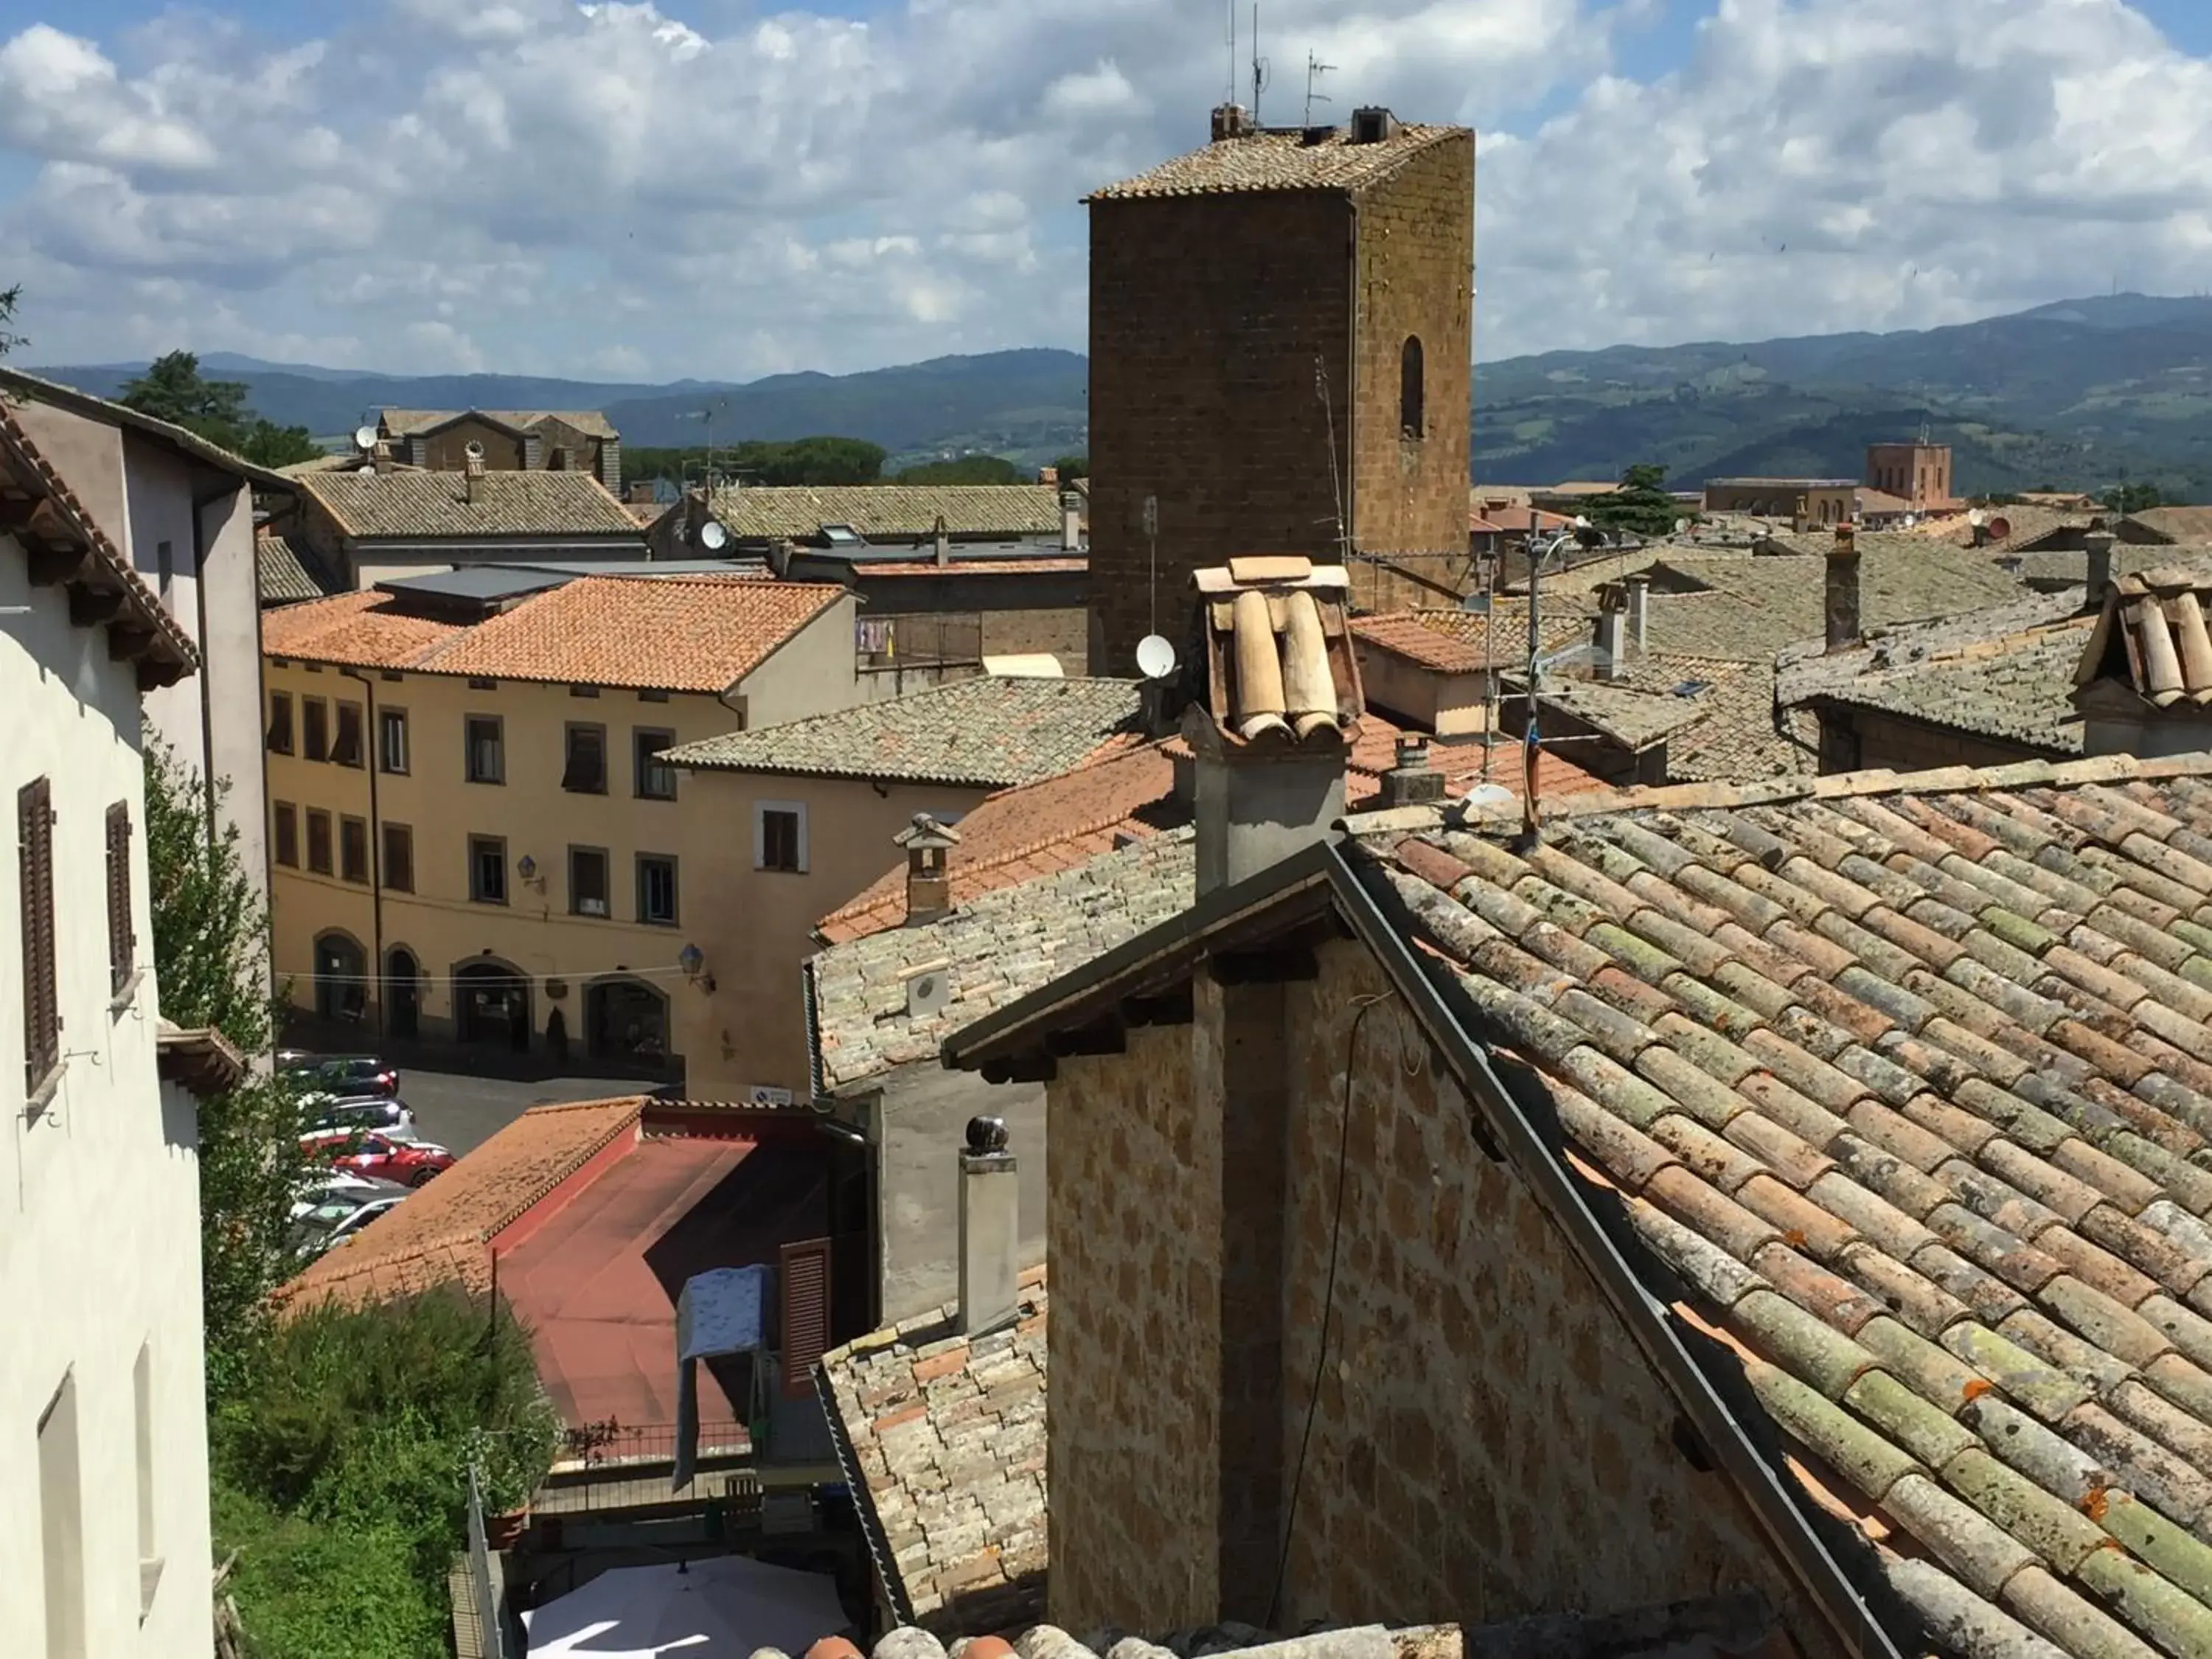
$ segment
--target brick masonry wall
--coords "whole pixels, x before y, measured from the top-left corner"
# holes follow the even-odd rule
[[[1385,994],[1389,985],[1364,948],[1346,941],[1326,947],[1321,979],[1296,989],[1285,1013],[1293,1074],[1286,1209],[1285,1468],[1292,1468],[1316,1369],[1341,1145],[1345,1185],[1331,1332],[1279,1620],[1495,1621],[1542,1611],[1607,1612],[1751,1583],[1781,1607],[1804,1654],[1829,1652],[1825,1625],[1803,1607],[1723,1477],[1696,1471],[1670,1439],[1680,1411],[1547,1212],[1504,1164],[1491,1163],[1467,1131],[1472,1109],[1399,1000],[1376,1003],[1360,1030],[1346,1135],[1345,1078],[1354,999]]]
[[[1452,583],[1464,573],[1468,538],[1475,167],[1474,136],[1468,131],[1423,149],[1385,180],[1362,192],[1358,204],[1358,319],[1352,402],[1354,544],[1364,551],[1398,556],[1401,562],[1431,579]],[[1355,570],[1355,597],[1369,610],[1437,601],[1436,594],[1370,563]],[[1401,358],[1408,337],[1421,342],[1423,418],[1420,436],[1408,440],[1401,428]]]
[[[1067,676],[1082,676],[1088,672],[1088,612],[1081,607],[986,611],[981,617],[984,654],[990,656],[1045,653],[1056,657]]]
[[[1543,1207],[1505,1165],[1491,1163],[1468,1133],[1471,1109],[1363,948],[1342,941],[1323,948],[1320,979],[1278,991],[1281,1066],[1255,1066],[1257,1000],[1199,979],[1192,1026],[1132,1030],[1127,1054],[1065,1061],[1051,1086],[1051,1619],[1067,1628],[1167,1628],[1227,1615],[1263,1619],[1274,1589],[1273,1554],[1253,1551],[1252,1523],[1276,1505],[1296,1515],[1285,1582],[1272,1621],[1491,1622],[1548,1610],[1601,1613],[1752,1585],[1779,1608],[1807,1659],[1828,1659],[1834,1647],[1721,1475],[1698,1472],[1674,1441],[1680,1410]],[[1252,1269],[1279,1261],[1280,1304],[1273,1320],[1253,1313]],[[1342,1146],[1344,1182],[1327,1356],[1320,1353]],[[1279,1102],[1283,1142],[1270,1154],[1255,1139],[1259,1106]],[[1346,1129],[1346,1066],[1357,999],[1381,997],[1360,1026]],[[1273,1416],[1275,1444],[1233,1431],[1232,1417],[1259,1409]],[[1323,1360],[1304,1469],[1297,1474],[1318,1359]],[[1283,1171],[1279,1201],[1252,1190],[1272,1164]],[[1252,1224],[1279,1213],[1279,1237],[1253,1248]],[[1263,1381],[1252,1364],[1279,1343],[1279,1376]],[[1224,1054],[1239,1081],[1224,1091]]]
[[[1052,1622],[1080,1633],[1108,1623],[1150,1631],[1211,1621],[1217,1604],[1220,1139],[1218,1054],[1196,1025],[1133,1030],[1124,1055],[1063,1060],[1047,1093],[1051,1193],[1047,1226],[1052,1300],[1048,1468],[1052,1550],[1048,1612]]]
[[[1239,551],[1284,551],[1334,560],[1338,551],[1328,415],[1316,391],[1316,356],[1323,362],[1334,403],[1337,469],[1349,482],[1345,400],[1349,382],[1352,251],[1349,199],[1340,193],[1280,192],[1097,202],[1091,206],[1090,276],[1091,660],[1095,672],[1130,673],[1137,641],[1153,627],[1149,548],[1141,521],[1146,495],[1158,499],[1158,627],[1179,640],[1191,605],[1190,573]]]

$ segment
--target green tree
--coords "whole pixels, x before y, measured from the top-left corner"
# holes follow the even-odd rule
[[[908,484],[1003,484],[1024,482],[1028,475],[1010,460],[994,455],[976,455],[921,464],[902,469],[896,476],[896,482]]]
[[[1050,464],[1055,470],[1060,481],[1064,483],[1089,477],[1088,457],[1085,453],[1061,456]]]
[[[1666,468],[1657,464],[1631,465],[1623,473],[1620,487],[1610,494],[1593,498],[1585,513],[1594,526],[1608,530],[1625,531],[1650,538],[1669,535],[1676,520],[1684,515],[1683,507],[1665,489]]]
[[[2125,515],[2164,505],[2163,494],[2156,484],[2147,483],[2123,483],[2104,491],[2099,498],[2103,507]]]
[[[149,732],[147,740],[147,843],[155,951],[163,1017],[185,1028],[213,1027],[249,1058],[266,1058],[272,1047],[276,1009],[270,992],[266,913],[239,849],[239,830],[219,814],[228,783],[209,784]],[[198,1115],[204,1313],[209,1397],[220,1401],[249,1374],[268,1326],[268,1297],[292,1265],[286,1241],[291,1205],[309,1170],[300,1144],[306,1117],[295,1090],[279,1079],[256,1074],[222,1097],[201,1103]]]
[[[665,479],[673,483],[696,482],[710,460],[717,475],[738,477],[749,483],[811,485],[864,484],[878,482],[885,453],[880,447],[863,440],[823,435],[787,441],[755,440],[728,446],[717,446],[711,453],[702,447],[668,447],[624,446],[623,472],[630,481]]]
[[[243,445],[251,417],[246,404],[247,388],[240,382],[206,380],[200,374],[197,355],[177,349],[152,362],[145,374],[125,382],[118,398],[125,405],[182,427],[216,444],[236,451]]]
[[[13,348],[25,343],[24,337],[12,331],[10,326],[21,299],[21,292],[20,283],[0,290],[0,356],[5,356]]]
[[[324,447],[314,441],[308,428],[301,426],[280,427],[264,418],[255,418],[238,449],[244,459],[272,469],[317,459],[325,454]]]

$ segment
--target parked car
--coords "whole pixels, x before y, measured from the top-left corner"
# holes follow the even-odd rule
[[[348,1195],[363,1197],[380,1192],[389,1184],[347,1171],[324,1167],[309,1170],[297,1186],[289,1216],[295,1222],[324,1202]]]
[[[326,1186],[321,1199],[295,1215],[287,1240],[301,1265],[313,1260],[365,1227],[410,1195],[410,1188],[395,1182],[355,1178]]]
[[[314,1113],[310,1127],[314,1131],[339,1129],[380,1132],[397,1140],[416,1139],[416,1126],[413,1113],[405,1102],[394,1097],[313,1097],[308,1102]]]
[[[444,1147],[426,1142],[398,1139],[380,1132],[342,1129],[316,1131],[303,1138],[302,1146],[311,1152],[328,1154],[331,1169],[416,1188],[423,1184],[457,1161]]]
[[[318,1055],[298,1050],[279,1050],[276,1060],[280,1073],[319,1091],[349,1097],[397,1096],[399,1087],[399,1074],[396,1067],[379,1057],[368,1055]]]

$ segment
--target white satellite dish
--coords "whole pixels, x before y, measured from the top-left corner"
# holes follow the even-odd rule
[[[1171,643],[1164,637],[1153,633],[1142,638],[1136,647],[1136,660],[1141,674],[1147,679],[1162,679],[1173,672],[1176,665],[1176,654]]]
[[[1967,516],[1967,520],[1971,527],[1979,528],[1987,522],[1987,515],[1981,508],[1976,508],[1970,511]]]
[[[1686,518],[1679,518],[1674,521],[1674,532],[1678,538],[1690,529],[1691,520]]]
[[[717,520],[708,519],[702,523],[698,532],[698,539],[701,545],[710,551],[719,551],[727,545],[729,538],[726,528]]]
[[[1585,530],[1590,527],[1590,521],[1586,516],[1577,514],[1573,521],[1573,527],[1577,531]]]
[[[370,425],[362,425],[354,431],[352,441],[356,448],[365,454],[374,450],[377,439],[377,429]]]

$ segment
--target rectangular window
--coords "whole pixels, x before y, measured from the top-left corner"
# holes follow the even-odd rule
[[[62,1022],[58,1006],[52,864],[54,822],[49,780],[42,777],[20,789],[18,798],[19,895],[21,920],[21,944],[27,1091],[35,1092],[60,1060]]]
[[[808,856],[805,805],[796,802],[757,802],[754,809],[754,866],[758,870],[803,873],[808,869]]]
[[[406,825],[386,823],[382,827],[382,866],[380,872],[382,884],[387,890],[403,892],[413,892],[411,828]]]
[[[315,762],[326,761],[329,756],[327,706],[324,698],[301,697],[303,723],[304,757]]]
[[[331,754],[332,763],[343,766],[359,768],[364,764],[362,706],[357,702],[341,702],[337,706],[337,730]]]
[[[106,861],[108,939],[111,963],[111,995],[119,995],[131,976],[135,961],[131,853],[131,823],[127,803],[118,802],[108,807],[106,818]]]
[[[503,724],[500,716],[470,715],[465,718],[465,738],[467,779],[473,782],[500,784],[504,782]]]
[[[82,1509],[76,1402],[73,1376],[65,1377],[37,1425],[39,1527],[43,1571],[46,1659],[85,1659],[86,1650]]]
[[[468,842],[470,896],[474,902],[503,905],[507,903],[507,865],[504,838],[471,836]]]
[[[154,1383],[150,1342],[142,1344],[133,1371],[137,1551],[139,1559],[142,1618],[149,1611],[161,1567],[157,1522],[154,1447]]]
[[[599,688],[594,685],[572,684],[569,688],[569,694],[572,697],[596,699],[600,696]]]
[[[610,915],[608,884],[608,855],[605,849],[572,846],[568,850],[570,905],[572,914],[605,918]]]
[[[279,801],[272,804],[276,862],[281,866],[297,868],[299,862],[299,850],[297,811],[293,804]]]
[[[271,752],[290,755],[294,750],[293,700],[289,692],[277,691],[270,693],[269,722],[266,736],[266,747]]]
[[[677,793],[676,769],[660,758],[662,752],[674,744],[675,734],[665,729],[637,728],[634,729],[634,769],[635,796],[641,799],[674,799]]]
[[[363,818],[348,816],[340,820],[340,874],[344,880],[364,884],[369,880],[368,824]]]
[[[332,833],[331,815],[326,811],[310,808],[307,812],[307,867],[312,872],[326,875],[332,874]]]
[[[636,857],[637,901],[637,921],[645,924],[674,926],[678,920],[677,860],[673,856],[641,854]]]
[[[379,712],[379,762],[381,770],[388,774],[404,775],[410,771],[408,714],[404,709],[387,708]]]
[[[637,692],[638,702],[646,702],[666,703],[670,699],[670,693],[664,688],[643,688]]]
[[[605,729],[603,726],[571,723],[565,727],[565,763],[562,787],[568,792],[602,794],[606,791]]]

